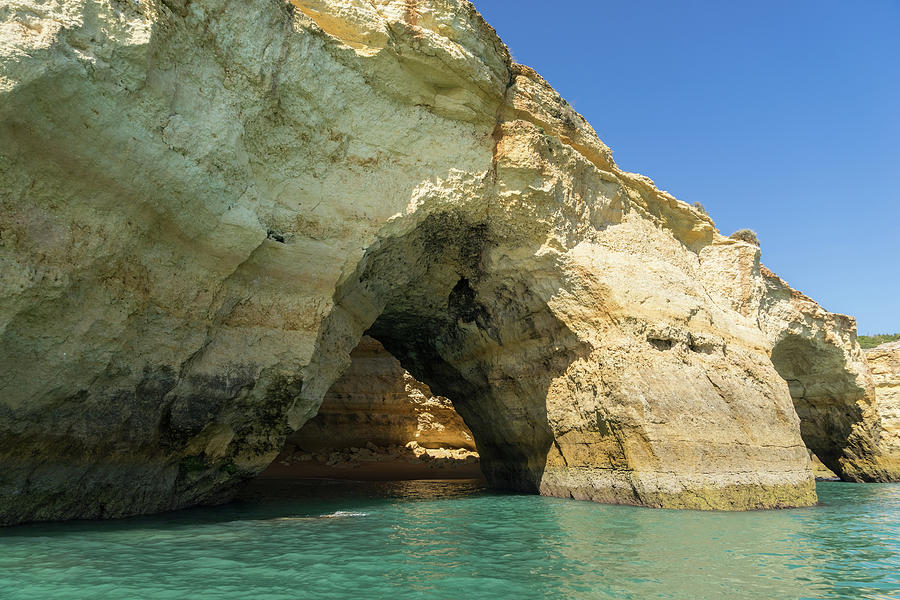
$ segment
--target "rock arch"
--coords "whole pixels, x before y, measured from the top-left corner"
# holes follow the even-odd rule
[[[383,235],[338,288],[333,309],[316,344],[319,351],[303,381],[330,381],[340,356],[365,332],[382,342],[413,375],[453,401],[475,435],[486,477],[497,487],[603,501],[697,508],[739,508],[788,505],[811,490],[802,445],[778,446],[771,436],[790,436],[797,419],[769,374],[772,365],[749,345],[734,344],[728,352],[723,339],[698,323],[685,326],[658,323],[652,313],[642,313],[606,285],[617,269],[643,269],[640,260],[620,262],[620,253],[565,256],[534,242],[527,225],[455,210],[436,212],[414,219],[411,227],[396,225],[397,235]],[[700,288],[680,277],[643,288],[643,302],[685,314],[686,325],[699,310],[692,307]],[[748,458],[774,470],[760,479],[736,474]],[[748,424],[758,417],[773,425],[762,433],[751,433]],[[702,308],[707,323],[727,322],[729,316]],[[322,386],[303,386],[313,407]],[[685,305],[671,305],[672,290],[678,290]],[[710,462],[707,454],[712,447],[723,460]]]
[[[587,348],[548,307],[549,297],[560,287],[550,276],[537,281],[532,270],[502,255],[511,249],[527,257],[527,246],[517,234],[510,245],[496,228],[455,211],[431,214],[409,231],[382,239],[362,260],[358,270],[339,287],[332,315],[323,328],[319,341],[318,376],[330,378],[341,360],[321,351],[327,348],[343,357],[363,332],[381,342],[409,372],[439,394],[450,398],[474,435],[484,474],[493,484],[508,489],[537,492],[554,437],[548,421],[546,401],[551,385]],[[309,387],[306,392],[318,394],[321,387]]]
[[[831,471],[846,481],[891,481],[897,479],[896,461],[886,454],[881,444],[882,427],[876,407],[874,386],[868,365],[856,339],[856,321],[851,317],[826,311],[807,296],[790,288],[781,278],[763,267],[761,271],[763,288],[760,312],[760,324],[772,342],[771,360],[779,375],[787,382],[795,408],[800,420],[801,435],[805,443]]]
[[[873,385],[869,367],[856,339],[856,320],[852,317],[826,311],[812,299],[791,287],[783,280],[760,263],[759,246],[729,239],[708,246],[701,251],[705,283],[716,301],[753,320],[765,336],[773,366],[786,382],[799,419],[804,443],[834,472],[847,481],[892,481],[900,477],[890,446],[883,443],[882,425],[875,407]]]
[[[800,420],[801,434],[805,444],[830,469],[843,478],[851,480],[866,480],[870,477],[854,464],[876,453],[870,432],[865,429],[871,425],[872,415],[868,413],[871,390],[860,384],[858,374],[849,370],[841,348],[799,335],[788,334],[773,347],[771,359],[776,369],[787,382],[794,405]]]
[[[701,257],[710,246],[725,244],[709,217],[618,166],[590,126],[535,71],[513,62],[505,46],[467,1],[419,2],[422,19],[405,20],[402,0],[377,3],[292,0],[208,0],[125,3],[68,0],[40,15],[4,14],[14,34],[0,62],[0,241],[0,461],[0,519],[5,524],[31,520],[122,516],[226,500],[237,483],[256,474],[275,456],[288,433],[311,418],[365,331],[380,341],[417,377],[454,400],[476,436],[489,479],[503,487],[577,498],[665,507],[740,509],[813,504],[815,489],[791,398],[768,357],[772,339],[758,309],[740,310],[712,300]]]

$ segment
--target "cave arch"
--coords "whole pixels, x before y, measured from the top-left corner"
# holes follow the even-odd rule
[[[800,420],[801,437],[806,445],[826,466],[843,480],[856,481],[871,480],[863,468],[861,458],[875,454],[875,450],[868,427],[871,420],[866,413],[869,393],[857,374],[847,368],[847,361],[841,348],[828,342],[794,334],[787,334],[774,346],[771,355],[772,362],[781,377],[786,380],[795,409]]]
[[[362,260],[355,273],[344,281],[335,297],[335,305],[319,337],[316,357],[304,379],[304,394],[323,395],[347,363],[347,357],[364,333],[379,341],[414,377],[428,385],[434,393],[452,399],[455,408],[471,430],[481,458],[481,469],[490,484],[498,488],[537,493],[554,438],[547,416],[548,387],[588,348],[550,311],[548,300],[559,287],[549,269],[521,269],[522,254],[537,250],[517,243],[517,261],[507,259],[497,240],[505,235],[482,220],[457,212],[437,212],[407,230],[381,240]],[[295,429],[310,414],[292,415]]]

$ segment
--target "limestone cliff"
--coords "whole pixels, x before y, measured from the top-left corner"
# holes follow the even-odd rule
[[[129,515],[227,499],[235,483],[261,472],[279,451],[287,435],[311,419],[366,331],[437,394],[451,398],[476,440],[485,474],[496,487],[648,506],[733,509],[804,505],[816,502],[812,475],[792,397],[772,360],[779,321],[770,289],[743,245],[720,236],[707,216],[654,187],[650,179],[620,170],[591,127],[534,70],[515,64],[491,27],[464,0],[153,0],[139,3],[122,0],[17,0],[0,9],[0,513],[2,522]],[[749,304],[734,305],[725,290],[729,265],[740,266]]]
[[[761,325],[773,344],[771,357],[775,367],[787,381],[801,422],[801,433],[806,444],[826,466],[846,481],[886,481],[900,478],[899,465],[891,459],[889,449],[880,445],[881,425],[875,404],[874,388],[865,357],[856,339],[856,320],[851,317],[825,311],[805,295],[792,289],[782,280],[768,270],[762,269],[766,290],[761,311]]]
[[[715,301],[729,305],[741,314],[754,317],[767,340],[773,365],[788,384],[793,403],[800,419],[802,437],[808,448],[835,474],[848,481],[890,481],[900,479],[900,470],[890,448],[882,444],[881,424],[875,404],[875,393],[868,365],[856,339],[856,320],[852,317],[826,311],[806,295],[793,289],[783,280],[760,264],[760,250],[756,245],[729,239],[710,244],[701,253],[705,283]]]
[[[900,341],[883,344],[875,348],[865,350],[865,355],[875,387],[875,404],[881,427],[879,445],[890,460],[893,474],[900,472]]]

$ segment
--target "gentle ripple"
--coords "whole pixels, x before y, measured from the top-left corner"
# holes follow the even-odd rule
[[[900,484],[818,484],[821,506],[805,509],[732,513],[654,510],[531,496],[491,494],[473,482],[392,482],[359,486],[322,482],[249,492],[246,500],[229,505],[119,521],[27,525],[0,531],[0,598],[7,600],[104,598],[115,599],[392,599],[661,598],[795,599],[799,598],[900,599]]]

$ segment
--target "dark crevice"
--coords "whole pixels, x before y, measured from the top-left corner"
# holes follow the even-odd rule
[[[285,236],[272,230],[267,230],[267,238],[283,244],[287,243],[285,242]]]
[[[671,350],[675,344],[672,340],[668,339],[648,338],[648,342],[658,350],[663,351]]]

